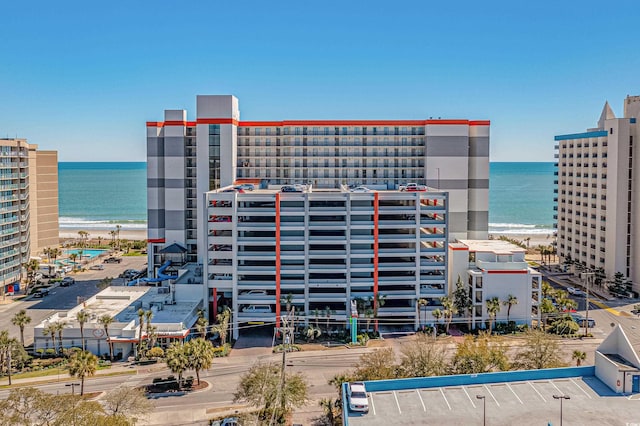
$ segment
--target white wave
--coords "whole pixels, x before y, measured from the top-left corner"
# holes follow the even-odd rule
[[[489,223],[489,227],[500,228],[534,228],[540,225],[527,224],[509,223]]]
[[[505,229],[489,228],[489,234],[520,235],[553,235],[557,230],[549,228],[548,229],[540,228],[533,229],[529,228],[521,228]]]

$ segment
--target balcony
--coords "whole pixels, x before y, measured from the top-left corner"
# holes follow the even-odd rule
[[[524,262],[491,262],[476,260],[476,267],[480,269],[489,270],[524,270],[528,269],[528,263],[523,261]]]

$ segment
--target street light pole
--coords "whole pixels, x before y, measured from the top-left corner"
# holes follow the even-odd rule
[[[553,395],[553,398],[557,400],[559,399],[560,401],[560,426],[564,425],[563,424],[563,400],[569,400],[570,398],[570,396],[566,395]]]
[[[75,388],[76,386],[80,386],[80,383],[68,383],[70,384],[65,384],[66,387],[71,387],[72,391],[72,395],[76,394],[75,393]]]
[[[483,426],[486,426],[486,399],[484,395],[476,395],[476,398],[483,401]]]

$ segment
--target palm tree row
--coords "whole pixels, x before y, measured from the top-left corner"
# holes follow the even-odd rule
[[[200,384],[200,371],[205,370],[211,367],[215,355],[214,349],[211,343],[203,338],[199,337],[186,343],[178,342],[172,343],[166,351],[165,355],[165,359],[167,366],[173,373],[178,375],[178,382],[180,387],[182,384],[182,378],[184,371],[191,369],[195,371],[197,379],[197,383]]]

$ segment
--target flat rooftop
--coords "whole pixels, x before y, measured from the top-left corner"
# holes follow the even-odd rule
[[[461,385],[369,392],[368,396],[370,408],[368,414],[348,413],[348,426],[367,425],[422,425],[426,424],[445,425],[483,425],[483,400],[477,399],[477,395],[485,396],[487,425],[560,425],[560,401],[554,399],[553,395],[568,395],[570,400],[563,400],[563,417],[565,425],[625,425],[640,424],[640,395],[627,396],[614,394],[607,386],[594,376],[573,377],[550,379],[538,379],[480,384]]]
[[[459,240],[459,244],[466,246],[471,252],[484,252],[493,253],[497,255],[519,253],[525,252],[526,250],[510,242],[496,239],[492,240]]]
[[[348,186],[344,185],[334,188],[317,188],[310,185],[298,185],[300,184],[290,185],[273,185],[269,188],[260,188],[256,185],[254,191],[244,191],[245,194],[273,194],[278,193],[289,194],[312,193],[351,193],[355,194],[362,193],[373,193],[377,192],[390,193],[399,193],[406,194],[431,192],[432,193],[442,193],[443,191],[430,187],[426,187],[426,191],[414,191],[406,192],[394,189],[393,190],[377,187],[374,185],[369,186],[365,185],[358,185],[358,187],[365,187],[369,189],[369,191],[353,191]],[[235,191],[230,191],[235,186],[240,186],[238,185],[232,185],[222,188],[208,191],[212,193],[230,193]],[[301,190],[298,192],[284,192],[280,189],[285,186],[297,186]]]

